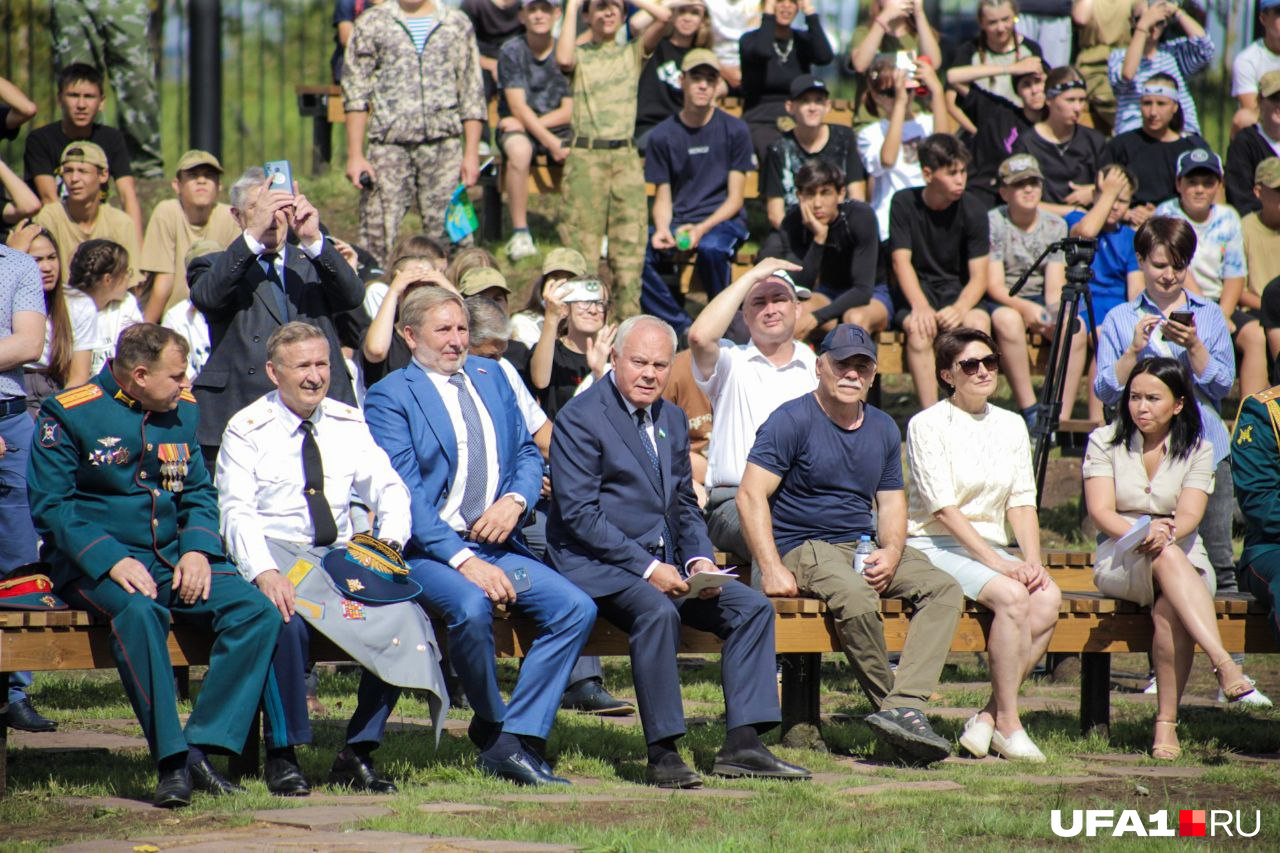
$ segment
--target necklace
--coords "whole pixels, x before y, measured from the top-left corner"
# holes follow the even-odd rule
[[[776,39],[773,44],[773,49],[781,64],[785,65],[789,59],[794,47],[794,39],[787,39],[783,47],[779,47],[779,43]]]

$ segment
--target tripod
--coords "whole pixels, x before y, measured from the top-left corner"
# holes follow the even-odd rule
[[[1070,343],[1079,317],[1082,299],[1088,314],[1091,344],[1097,352],[1096,326],[1089,284],[1093,276],[1091,266],[1096,244],[1096,240],[1084,238],[1068,238],[1049,245],[1022,275],[1008,293],[1012,297],[1021,290],[1032,273],[1038,269],[1048,255],[1056,251],[1064,251],[1067,259],[1066,282],[1059,305],[1050,348],[1049,362],[1039,404],[1039,411],[1032,433],[1035,443],[1033,462],[1037,494],[1037,510],[1041,503],[1049,453],[1060,422],[1059,414],[1063,400],[1065,378],[1070,352]]]

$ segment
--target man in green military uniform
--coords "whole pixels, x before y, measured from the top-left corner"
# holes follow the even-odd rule
[[[620,43],[615,40],[624,18],[624,0],[586,0],[591,40],[578,46],[578,17],[585,0],[569,0],[556,49],[556,62],[571,79],[573,105],[571,118],[572,140],[562,179],[562,207],[559,227],[561,244],[579,250],[594,270],[604,236],[608,237],[608,254],[614,277],[614,301],[618,317],[625,318],[640,313],[641,276],[648,237],[647,203],[642,163],[633,143],[639,79],[644,64],[662,38],[671,10],[651,0],[634,0],[634,5],[653,19],[638,38]]]
[[[281,622],[279,611],[226,562],[220,538],[217,498],[196,439],[197,407],[186,382],[187,342],[176,333],[159,325],[139,324],[121,332],[114,359],[88,383],[46,400],[38,417],[28,470],[31,510],[54,580],[66,601],[110,622],[112,650],[125,688],[160,770],[155,803],[166,808],[189,804],[193,787],[213,794],[237,791],[208,763],[206,752],[240,752],[261,696]],[[167,640],[171,619],[211,628],[214,638],[208,674],[184,731],[178,716]]]
[[[1244,549],[1236,567],[1239,588],[1271,606],[1270,621],[1278,643],[1280,643],[1280,615],[1276,612],[1280,597],[1280,385],[1243,399],[1237,416],[1231,451],[1231,465],[1236,499],[1246,521]]]

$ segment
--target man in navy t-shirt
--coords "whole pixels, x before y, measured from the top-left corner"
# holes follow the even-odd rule
[[[709,299],[729,285],[732,257],[748,235],[744,207],[746,173],[755,169],[749,130],[744,122],[713,106],[720,75],[716,57],[710,50],[693,48],[681,62],[683,107],[679,113],[660,122],[649,135],[645,160],[645,180],[658,186],[652,210],[651,241],[646,253],[641,300],[642,311],[659,317],[683,332],[692,322],[658,271],[664,254],[676,250],[696,250],[695,266]]]
[[[917,762],[932,763],[949,756],[950,742],[934,733],[921,710],[936,687],[963,605],[963,594],[953,578],[933,567],[925,556],[905,546],[907,507],[902,478],[899,428],[890,416],[864,402],[876,374],[876,348],[869,334],[859,326],[843,323],[823,338],[816,367],[818,390],[779,406],[758,430],[736,498],[744,532],[767,596],[813,596],[828,603],[842,647],[875,711],[865,719],[878,736]],[[890,670],[880,615],[880,598],[906,599],[915,609],[896,674]],[[874,545],[859,570],[855,563],[855,548],[864,536]],[[873,500],[879,516],[873,523]]]

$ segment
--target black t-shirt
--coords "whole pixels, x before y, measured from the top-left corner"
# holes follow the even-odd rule
[[[535,395],[548,418],[553,421],[560,408],[573,398],[582,382],[591,372],[585,355],[571,351],[561,339],[557,339],[554,349],[550,381],[546,389],[537,389]]]
[[[970,119],[977,129],[971,140],[972,162],[969,167],[968,187],[970,191],[981,192],[986,200],[993,200],[997,187],[997,173],[1000,163],[1012,154],[1014,145],[1020,136],[1030,131],[1034,122],[1026,117],[1022,109],[1001,96],[971,84],[968,94],[957,97],[957,105]]]
[[[491,0],[464,0],[459,7],[472,21],[478,48],[481,55],[490,58],[496,58],[502,44],[512,37],[524,33],[524,27],[518,18],[522,3],[516,2],[507,8],[500,7]]]
[[[637,111],[635,133],[637,137],[667,118],[679,112],[683,105],[683,97],[680,82],[681,75],[680,64],[684,56],[692,47],[678,47],[668,38],[663,38],[658,44],[653,54],[643,67],[639,81],[637,93]]]
[[[59,165],[63,150],[74,141],[63,132],[60,122],[55,122],[29,132],[26,140],[24,156],[24,180],[34,187],[34,178],[38,175],[54,175]],[[93,124],[89,140],[100,146],[106,154],[111,179],[117,179],[132,176],[130,159],[123,134],[117,129],[102,124]]]
[[[760,250],[760,257],[780,257],[802,265],[803,269],[791,274],[797,284],[815,290],[831,299],[831,304],[813,313],[820,322],[840,318],[847,309],[869,304],[875,285],[880,279],[878,267],[880,250],[878,222],[873,208],[861,201],[849,200],[840,205],[838,219],[829,226],[826,243],[817,245],[803,222],[799,208],[792,209],[783,220],[780,230],[766,239]]]
[[[1069,183],[1091,186],[1095,183],[1097,171],[1105,143],[1105,137],[1092,128],[1077,126],[1075,133],[1067,143],[1060,145],[1045,139],[1033,129],[1021,134],[1014,145],[1014,153],[1029,153],[1037,158],[1044,176],[1043,202],[1063,203],[1072,190]]]
[[[1260,126],[1256,124],[1238,133],[1229,145],[1226,158],[1225,171],[1226,198],[1242,217],[1248,213],[1261,209],[1261,203],[1254,193],[1254,178],[1256,166],[1263,160],[1278,154],[1261,131]]]
[[[858,151],[857,139],[851,128],[837,125],[828,125],[829,134],[827,144],[818,151],[810,153],[804,150],[796,139],[793,131],[788,131],[768,146],[762,173],[763,194],[767,198],[783,198],[788,209],[798,202],[794,180],[800,168],[811,158],[818,158],[838,167],[845,173],[847,184],[866,180],[866,170]]]
[[[1190,134],[1171,142],[1161,142],[1148,134],[1141,128],[1114,136],[1107,142],[1099,162],[1100,166],[1113,163],[1126,166],[1136,175],[1139,186],[1133,197],[1133,204],[1157,204],[1177,195],[1175,179],[1177,158],[1183,153],[1194,148],[1210,149],[1208,145],[1199,135]]]
[[[783,41],[776,40],[776,16],[764,13],[759,29],[747,32],[739,40],[739,51],[742,74],[743,118],[749,122],[767,121],[784,115],[792,81],[802,74],[809,73],[814,65],[827,65],[835,59],[818,14],[804,16],[807,30],[792,30],[790,39]]]
[[[392,372],[409,365],[412,360],[412,353],[397,329],[393,330],[390,344],[385,359],[380,362],[370,362],[365,356],[362,349],[358,352],[365,387],[370,388],[379,381]]]
[[[987,212],[980,201],[967,193],[956,203],[940,211],[929,208],[923,198],[924,188],[901,189],[893,196],[890,207],[889,250],[908,249],[912,251],[912,264],[924,294],[933,308],[939,309],[954,302],[968,281],[968,260],[988,255],[990,246],[989,227]],[[895,292],[895,302],[900,308],[909,306],[900,292]]]
[[[706,125],[694,128],[685,125],[678,114],[659,124],[650,135],[644,165],[645,180],[657,184],[671,184],[673,225],[702,222],[720,207],[727,198],[729,174],[732,170],[746,174],[754,167],[750,134],[745,122],[717,108]],[[734,217],[745,223],[745,208]]]

